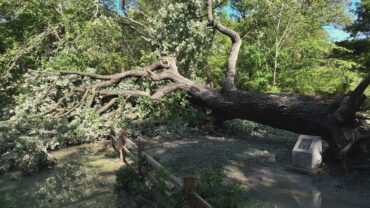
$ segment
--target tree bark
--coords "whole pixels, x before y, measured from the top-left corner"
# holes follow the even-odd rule
[[[357,117],[354,113],[345,120],[340,120],[336,118],[338,111],[344,103],[347,104],[348,96],[311,96],[291,94],[275,94],[251,92],[237,90],[224,92],[224,91],[211,89],[203,87],[193,86],[189,88],[189,92],[196,103],[213,110],[211,114],[215,119],[217,123],[233,119],[243,119],[253,121],[262,124],[300,134],[315,135],[321,136],[330,146],[332,151],[336,154],[336,158],[342,158],[349,150],[343,151],[352,143],[357,141],[358,137],[369,132],[366,128],[363,121],[367,118]],[[347,116],[348,112],[357,112],[360,106],[351,108],[342,114]],[[363,96],[361,93],[361,99],[363,102]]]
[[[67,76],[72,75],[86,77],[96,81],[89,85],[74,89],[56,101],[56,105],[52,109],[48,110],[43,114],[53,113],[57,117],[66,116],[80,106],[86,99],[89,93],[92,93],[90,103],[93,104],[95,99],[109,98],[113,99],[100,109],[97,113],[102,114],[115,104],[118,96],[135,97],[145,97],[157,101],[176,90],[181,89],[187,91],[196,102],[212,111],[211,115],[215,118],[217,123],[233,119],[245,119],[273,127],[290,131],[300,134],[317,135],[326,140],[334,151],[340,157],[351,149],[352,144],[357,141],[358,135],[351,137],[345,135],[349,132],[352,134],[363,126],[356,115],[366,98],[363,93],[370,83],[370,73],[350,95],[334,96],[314,96],[287,94],[277,94],[261,93],[237,90],[234,83],[234,78],[236,71],[236,63],[241,44],[241,40],[238,33],[217,22],[213,17],[212,0],[208,0],[208,20],[209,24],[231,39],[232,45],[226,71],[226,76],[223,89],[215,89],[198,85],[193,81],[181,75],[178,71],[175,57],[163,57],[162,61],[151,65],[143,69],[127,71],[111,75],[100,75],[92,73],[62,71],[59,76]],[[148,78],[154,81],[166,80],[170,82],[163,86],[150,92],[138,90],[120,89],[108,89],[130,77]],[[75,106],[68,110],[60,109],[62,104],[71,97],[81,97],[81,92],[85,92]]]
[[[202,102],[208,107],[213,110],[213,115],[221,120],[228,120],[236,118],[250,120],[255,122],[290,131],[297,133],[308,134],[319,134],[321,135],[326,132],[325,129],[331,117],[331,114],[340,104],[342,97],[302,96],[304,95],[274,94],[269,94],[241,91],[237,90],[226,94],[221,94],[214,92],[216,97],[201,97]]]

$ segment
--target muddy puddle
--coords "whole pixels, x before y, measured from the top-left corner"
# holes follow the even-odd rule
[[[51,153],[58,159],[58,164],[52,169],[38,173],[32,176],[21,177],[20,173],[14,172],[6,174],[0,177],[0,207],[3,208],[60,207],[115,207],[115,196],[114,192],[115,172],[120,166],[117,160],[116,154],[99,144],[86,144],[78,146],[72,147]]]

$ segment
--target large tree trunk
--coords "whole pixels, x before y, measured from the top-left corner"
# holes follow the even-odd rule
[[[251,92],[237,90],[225,91],[210,89],[194,85],[191,87],[187,88],[193,99],[199,104],[212,110],[212,115],[216,120],[220,122],[232,119],[244,119],[277,128],[294,132],[300,134],[317,135],[322,137],[336,154],[340,158],[347,153],[352,145],[361,134],[367,134],[366,128],[363,122],[365,118],[355,115],[364,99],[363,95],[358,96],[356,93],[357,88],[351,95],[341,96],[311,96],[291,94],[275,94]],[[370,81],[367,77],[362,83]],[[348,137],[348,132],[352,137]]]
[[[323,135],[327,134],[327,125],[331,119],[331,115],[340,105],[342,97],[302,96],[304,95],[274,94],[268,94],[240,91],[231,91],[223,94],[215,92],[214,93],[218,96],[201,98],[205,105],[213,110],[213,115],[220,120],[228,120],[236,118],[250,120],[255,122],[290,131],[303,134],[314,134]]]
[[[178,89],[182,89],[188,92],[195,102],[213,111],[212,116],[219,122],[236,118],[249,120],[277,128],[294,132],[299,134],[318,135],[322,137],[330,146],[337,156],[341,157],[347,153],[360,134],[365,134],[357,131],[362,128],[363,123],[356,115],[365,99],[363,92],[370,83],[370,74],[365,78],[353,92],[348,95],[338,96],[314,96],[290,94],[274,94],[243,91],[237,90],[232,87],[218,90],[199,85],[185,77],[181,76],[177,70],[175,58],[166,57],[164,62],[152,64],[144,70],[132,71],[126,71],[112,75],[100,75],[88,73],[76,72],[62,72],[61,75],[67,75],[71,74],[84,76],[103,81],[94,84],[80,89],[76,89],[58,100],[57,105],[61,104],[63,101],[76,92],[79,92],[84,95],[76,106],[85,101],[87,94],[92,93],[92,100],[98,96],[103,97],[109,97],[111,100],[97,112],[101,113],[118,101],[113,97],[122,96],[126,96],[130,97],[143,96],[148,97],[154,100],[158,100],[170,93]],[[149,77],[153,80],[170,80],[171,83],[162,87],[151,93],[135,90],[104,91],[103,89],[108,86],[112,86],[126,78],[131,76],[140,77]],[[69,114],[74,108],[70,110],[60,112],[55,114],[56,117],[61,117]],[[49,113],[56,109],[51,109]]]
[[[370,73],[357,87],[354,91],[347,95],[339,96],[310,96],[287,94],[273,94],[241,91],[236,88],[234,81],[237,59],[241,43],[241,39],[236,31],[226,27],[214,19],[213,14],[212,0],[208,0],[208,20],[210,25],[231,39],[232,45],[226,69],[226,78],[222,89],[214,89],[201,86],[181,75],[178,71],[175,57],[163,57],[162,61],[151,65],[144,69],[123,72],[111,75],[101,75],[90,73],[62,71],[60,76],[75,75],[89,77],[98,81],[80,88],[76,88],[57,100],[54,108],[47,110],[46,114],[55,112],[62,103],[77,94],[83,95],[79,102],[73,107],[68,110],[62,109],[53,114],[56,118],[66,116],[86,102],[88,95],[91,94],[87,107],[92,107],[95,99],[102,98],[107,98],[111,99],[107,104],[96,111],[101,115],[117,103],[116,97],[120,96],[133,97],[143,96],[154,100],[158,100],[177,89],[182,89],[188,92],[195,102],[212,110],[212,116],[219,122],[236,118],[248,120],[301,134],[318,135],[327,141],[338,157],[342,157],[347,154],[355,143],[361,138],[369,138],[360,135],[368,132],[363,127],[364,122],[356,115],[365,99],[364,92],[370,83]],[[122,89],[108,91],[103,89],[114,86],[128,77],[147,77],[153,81],[166,80],[171,82],[152,92]]]
[[[189,91],[198,103],[211,109],[216,121],[222,122],[226,120],[235,119],[245,119],[277,128],[294,132],[299,134],[316,135],[321,136],[329,145],[329,150],[323,154],[325,161],[336,159],[342,161],[346,170],[359,164],[359,167],[364,167],[364,163],[369,159],[369,154],[362,151],[361,145],[365,143],[369,143],[369,128],[365,125],[364,118],[354,116],[351,121],[339,122],[335,115],[338,110],[346,98],[345,96],[308,96],[288,94],[268,94],[240,91],[231,91],[223,93],[209,89],[204,90],[200,95],[200,89],[194,90]],[[367,163],[365,167],[370,167]]]

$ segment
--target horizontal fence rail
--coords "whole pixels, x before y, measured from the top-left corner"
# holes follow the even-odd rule
[[[122,155],[125,162],[126,160],[126,155],[138,163],[138,169],[139,173],[146,178],[152,183],[157,183],[157,179],[153,175],[146,171],[147,170],[143,165],[141,160],[140,162],[140,158],[144,158],[147,163],[148,164],[157,170],[165,170],[165,168],[156,160],[150,155],[144,151],[145,145],[142,141],[137,144],[127,137],[123,138],[118,138],[117,133],[114,135],[109,135],[115,139],[124,139],[123,146],[121,147],[126,154]],[[170,174],[168,181],[175,187],[179,190],[183,190],[183,191],[188,202],[190,207],[199,208],[214,208],[210,204],[197,193],[195,191],[196,184],[195,183],[195,179],[192,177],[185,177],[183,181],[174,175]]]

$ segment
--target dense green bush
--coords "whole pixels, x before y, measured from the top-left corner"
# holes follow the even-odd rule
[[[117,203],[125,203],[125,205],[129,204],[133,207],[188,207],[187,201],[185,199],[182,190],[170,189],[166,186],[165,180],[168,180],[171,171],[167,170],[151,170],[150,172],[155,176],[157,183],[153,184],[140,178],[134,167],[130,166],[124,166],[118,170],[116,176],[116,187],[118,191],[122,191],[127,195],[122,195],[124,199]],[[230,183],[225,182],[225,174],[219,169],[209,167],[203,170],[197,174],[196,179],[197,183],[196,192],[202,196],[206,200],[215,208],[233,208],[242,207],[241,203],[248,200],[249,193],[247,189],[229,182]],[[171,195],[166,195],[166,193]]]
[[[115,187],[117,191],[124,191],[130,195],[134,196],[138,194],[142,193],[146,191],[146,187],[136,170],[133,166],[123,166],[117,171],[116,176],[116,182]]]
[[[35,173],[42,169],[50,168],[56,162],[54,158],[50,155],[49,155],[40,142],[42,139],[35,139],[29,136],[25,136],[24,132],[20,132],[19,129],[14,129],[14,127],[10,127],[13,128],[3,132],[0,131],[0,174],[9,170],[13,169],[17,169],[22,171],[26,175]],[[4,130],[4,128],[1,129]]]

